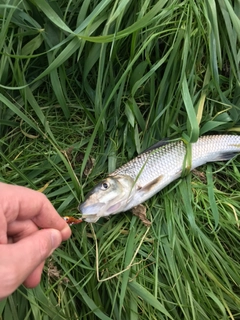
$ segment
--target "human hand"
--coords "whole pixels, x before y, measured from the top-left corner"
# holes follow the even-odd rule
[[[47,198],[41,193],[24,187],[9,185],[4,183],[0,183],[0,280],[0,300],[9,295],[22,283],[28,288],[32,288],[39,284],[45,260],[61,243],[63,240],[67,240],[71,236],[71,231],[68,225],[59,215]]]

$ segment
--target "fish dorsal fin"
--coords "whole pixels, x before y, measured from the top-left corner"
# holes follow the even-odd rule
[[[169,139],[166,138],[166,139],[161,140],[149,147],[139,154],[142,154],[147,152],[152,151],[156,149],[161,147],[170,143]]]

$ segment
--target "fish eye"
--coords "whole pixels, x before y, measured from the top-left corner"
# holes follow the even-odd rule
[[[107,190],[109,188],[110,184],[108,182],[104,181],[101,186],[102,191],[103,190]]]

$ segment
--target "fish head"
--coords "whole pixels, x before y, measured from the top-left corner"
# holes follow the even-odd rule
[[[101,217],[108,216],[123,211],[127,204],[133,196],[136,189],[136,184],[134,181],[134,179],[127,175],[117,175],[113,176],[109,176],[98,184],[88,193],[84,202],[80,204],[79,209],[82,214],[82,218],[87,222],[95,222]]]

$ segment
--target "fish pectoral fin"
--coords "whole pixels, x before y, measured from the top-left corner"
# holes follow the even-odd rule
[[[148,192],[158,184],[163,179],[163,175],[160,175],[149,183],[145,185],[145,186],[141,188],[141,192]]]

